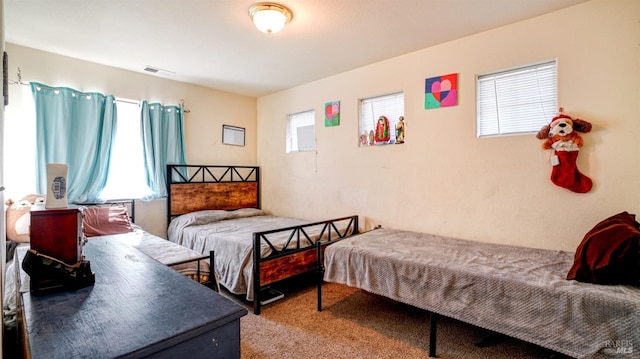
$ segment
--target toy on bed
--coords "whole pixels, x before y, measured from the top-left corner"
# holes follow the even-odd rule
[[[44,195],[36,194],[30,194],[25,196],[16,202],[9,198],[5,203],[7,205],[6,214],[6,238],[14,242],[21,243],[25,243],[29,242],[30,211],[32,206],[38,204],[44,204],[46,198]]]
[[[45,203],[46,196],[38,194],[29,194],[17,201],[9,199],[5,202],[6,206],[6,236],[7,240],[6,251],[6,260],[10,261],[13,257],[15,249],[18,245],[29,242],[30,238],[30,212],[32,206]]]
[[[577,193],[587,193],[592,187],[592,180],[578,170],[576,163],[579,150],[583,145],[583,140],[581,136],[578,132],[587,133],[591,131],[592,126],[589,122],[579,119],[574,119],[567,115],[561,113],[553,118],[550,124],[546,125],[537,133],[536,137],[544,141],[542,145],[542,149],[554,149],[554,154],[551,159],[553,167],[551,175],[551,181],[558,186],[566,188]]]

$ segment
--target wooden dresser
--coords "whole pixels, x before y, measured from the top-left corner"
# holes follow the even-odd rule
[[[90,261],[96,280],[93,286],[73,291],[63,290],[46,293],[29,292],[29,276],[22,270],[17,272],[18,324],[25,356],[35,358],[145,358],[240,358],[240,318],[248,313],[246,309],[206,287],[157,262],[115,236],[90,238],[84,249],[85,258]],[[18,251],[15,260],[20,264],[27,251],[23,249]]]

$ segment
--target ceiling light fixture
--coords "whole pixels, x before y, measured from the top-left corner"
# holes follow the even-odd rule
[[[252,19],[257,29],[267,34],[271,34],[279,32],[284,26],[287,23],[292,20],[292,12],[284,6],[274,3],[266,2],[252,5],[249,9],[249,15]]]

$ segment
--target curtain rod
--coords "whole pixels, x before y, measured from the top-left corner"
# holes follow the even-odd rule
[[[11,84],[28,85],[30,84],[22,82],[22,78],[21,71],[20,67],[18,67],[17,77],[18,79],[17,81],[9,79],[8,78],[8,83]]]
[[[19,85],[23,85],[30,86],[30,84],[26,82],[22,82],[22,78],[21,69],[22,68],[18,67],[17,76],[18,81],[14,80],[8,79],[8,83],[12,85],[18,84]],[[115,98],[116,102],[120,102],[134,104],[139,104],[142,102],[140,101],[130,100],[118,98]],[[190,110],[186,109],[185,108],[184,103],[184,99],[182,99],[178,102],[180,103],[179,107],[182,109],[184,113],[190,113]]]

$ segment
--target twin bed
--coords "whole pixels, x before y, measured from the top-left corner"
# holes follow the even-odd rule
[[[640,341],[640,287],[636,285],[601,285],[565,279],[574,262],[574,254],[565,252],[476,242],[413,232],[389,229],[377,229],[334,243],[324,251],[324,260],[318,266],[324,270],[324,280],[354,287],[429,311],[431,315],[430,344],[430,356],[436,356],[436,317],[441,315],[523,340],[575,358],[607,357],[638,358]],[[322,310],[321,283],[318,283],[318,310]]]
[[[114,236],[123,237],[127,243],[150,257],[190,278],[217,290],[217,284],[213,270],[209,264],[213,253],[206,256],[184,247],[177,245],[143,230],[143,229],[135,224],[135,202],[130,200],[98,204],[83,204],[83,221],[84,233],[88,240],[110,240]]]

